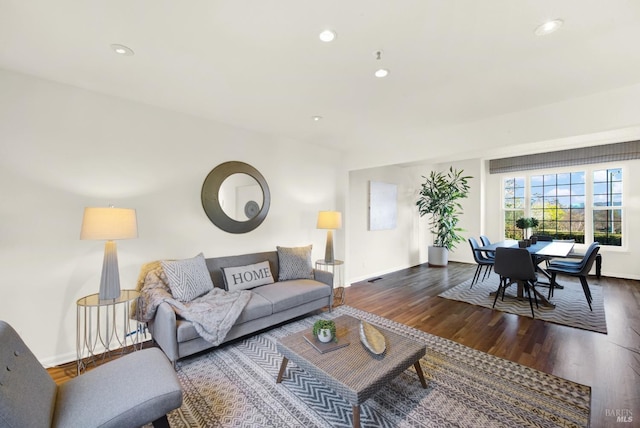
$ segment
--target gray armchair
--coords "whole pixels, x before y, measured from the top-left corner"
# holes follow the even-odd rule
[[[44,427],[139,427],[153,421],[154,426],[168,427],[166,413],[182,405],[182,391],[176,375],[171,364],[159,349],[153,348],[134,352],[100,366],[58,386],[15,331],[8,323],[0,320],[0,427]]]

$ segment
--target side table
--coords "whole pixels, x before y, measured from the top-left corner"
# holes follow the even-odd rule
[[[136,320],[131,320],[131,304],[138,299],[140,292],[133,290],[122,290],[120,296],[115,299],[100,300],[98,293],[86,296],[77,300],[77,334],[76,341],[77,363],[77,374],[86,369],[85,359],[89,358],[94,363],[99,356],[103,359],[118,348],[122,354],[127,351],[127,347],[131,347],[134,351],[141,348],[140,334],[141,324]]]
[[[315,268],[319,270],[328,271],[332,273],[334,278],[334,306],[345,304],[345,298],[344,269],[344,261],[340,260],[335,260],[332,262],[325,261],[323,258],[315,262]]]

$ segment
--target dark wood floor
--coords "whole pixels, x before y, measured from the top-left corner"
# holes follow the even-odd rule
[[[640,281],[609,278],[589,278],[591,284],[603,286],[605,308],[609,334],[605,335],[531,319],[441,298],[436,295],[472,277],[476,265],[449,263],[448,268],[433,268],[422,265],[389,274],[372,283],[365,281],[353,284],[346,289],[346,304],[411,326],[426,332],[450,339],[481,351],[592,387],[592,404],[591,427],[640,426],[640,357],[623,347],[640,348]],[[75,362],[48,370],[58,384],[75,376]],[[620,425],[610,413],[617,410],[631,410],[635,423]]]
[[[573,381],[592,387],[591,427],[621,426],[610,413],[616,410],[631,410],[636,427],[640,424],[640,358],[622,346],[640,349],[640,281],[609,278],[589,278],[589,283],[603,286],[604,300],[608,331],[607,335],[577,329],[505,313],[438,297],[440,293],[472,277],[476,265],[449,263],[448,268],[438,268],[422,265],[392,273],[373,283],[365,281],[353,284],[346,289],[346,304],[402,323],[432,334],[447,338],[481,351],[522,364]]]

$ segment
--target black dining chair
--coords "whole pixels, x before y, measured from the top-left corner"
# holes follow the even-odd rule
[[[557,285],[556,278],[557,274],[562,274],[577,277],[579,277],[585,297],[591,311],[592,309],[592,297],[586,276],[587,277],[597,257],[600,247],[598,242],[593,242],[588,248],[582,260],[578,261],[560,260],[552,260],[547,270],[551,275],[548,298],[553,296],[554,289]]]
[[[548,235],[541,235],[535,234],[531,236],[531,238],[535,237],[537,240],[538,241],[545,242],[549,242],[553,241],[553,237],[552,237]]]
[[[498,290],[496,291],[493,306],[494,308],[501,291],[502,293],[502,299],[504,301],[505,291],[511,284],[516,283],[524,288],[528,296],[533,319],[535,317],[532,298],[532,290],[537,309],[538,305],[537,296],[535,292],[535,286],[537,282],[537,276],[531,255],[527,249],[500,247],[496,249],[494,271],[500,275],[500,282]]]
[[[468,239],[470,244],[475,262],[477,263],[477,267],[473,278],[471,284],[471,288],[479,279],[483,268],[485,268],[485,272],[483,276],[483,281],[493,268],[494,263],[494,259],[490,259],[485,256],[482,251],[478,250],[479,246],[477,240],[472,237]]]

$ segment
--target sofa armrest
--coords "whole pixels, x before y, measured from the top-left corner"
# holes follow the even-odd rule
[[[313,269],[314,279],[330,287],[329,307],[329,311],[332,312],[333,307],[334,293],[334,277],[333,273],[329,271],[325,271],[317,269]]]
[[[160,347],[171,362],[175,365],[175,363],[179,357],[178,351],[176,313],[168,303],[164,302],[157,307],[156,314],[152,322],[152,335],[154,340]]]
[[[313,269],[314,279],[327,285],[333,288],[334,280],[334,276],[332,272],[315,269]]]

